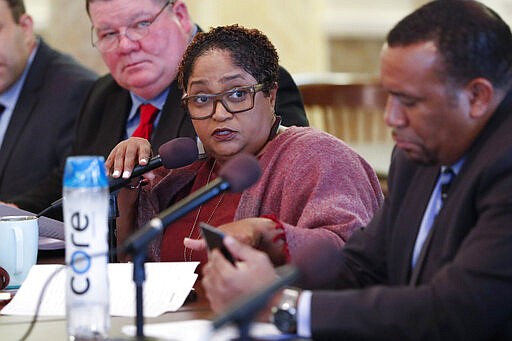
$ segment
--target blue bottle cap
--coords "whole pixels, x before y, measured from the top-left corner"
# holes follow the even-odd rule
[[[104,159],[102,156],[71,156],[66,159],[66,162],[63,180],[63,187],[83,188],[85,187],[92,188],[108,187],[108,182],[105,170]]]

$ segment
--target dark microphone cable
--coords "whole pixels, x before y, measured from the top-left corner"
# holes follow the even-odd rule
[[[37,302],[36,309],[33,316],[28,328],[24,335],[19,339],[22,341],[27,340],[31,333],[36,323],[39,316],[39,313],[45,293],[50,283],[55,277],[59,273],[63,270],[72,264],[64,263],[61,267],[57,268],[46,280],[43,286]],[[108,251],[109,252],[104,252],[88,255],[90,258],[103,257],[108,257],[107,259],[117,252],[117,248],[113,249]],[[85,259],[86,258],[77,258],[74,262],[78,262]]]

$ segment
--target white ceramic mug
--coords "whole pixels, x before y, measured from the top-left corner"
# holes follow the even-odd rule
[[[26,277],[32,265],[36,264],[38,249],[38,240],[39,230],[37,217],[31,216],[5,216],[0,218],[0,267],[4,268],[9,275],[10,279],[7,289],[14,289],[18,288]]]

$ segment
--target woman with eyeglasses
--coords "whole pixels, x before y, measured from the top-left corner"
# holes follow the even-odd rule
[[[256,184],[241,193],[225,192],[200,206],[166,228],[162,237],[150,246],[150,259],[157,261],[207,261],[207,255],[201,237],[199,223],[204,222],[217,227],[238,239],[268,253],[275,265],[283,264],[300,253],[302,248],[312,240],[321,239],[337,248],[342,247],[353,230],[367,224],[382,202],[382,194],[379,182],[370,165],[339,139],[314,128],[286,127],[280,125],[279,113],[274,110],[277,90],[278,56],[274,47],[260,31],[235,25],[215,28],[205,33],[198,33],[187,49],[179,69],[179,82],[185,93],[182,100],[208,156],[188,166],[173,170],[158,169],[149,177],[147,185],[138,190],[122,189],[119,194],[118,244],[161,211],[217,178],[219,169],[230,159],[242,153],[248,153],[257,157],[263,173]],[[149,160],[149,142],[140,138],[131,138],[117,145],[106,161],[107,167],[115,177],[132,169],[133,165],[125,166],[125,160]]]

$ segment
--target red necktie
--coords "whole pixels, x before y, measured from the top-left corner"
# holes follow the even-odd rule
[[[132,137],[141,137],[149,140],[151,139],[151,135],[153,128],[153,123],[159,110],[151,104],[147,103],[140,105],[139,109],[140,113],[140,122],[138,126],[134,132],[133,131]]]

